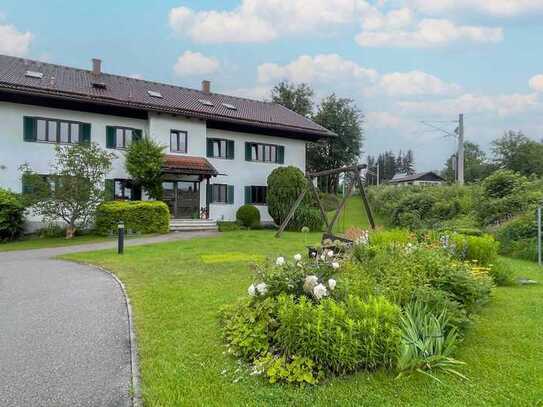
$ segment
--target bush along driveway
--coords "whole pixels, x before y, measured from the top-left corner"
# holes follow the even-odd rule
[[[121,287],[111,275],[93,267],[54,259],[56,255],[93,249],[114,248],[114,243],[109,242],[90,245],[0,253],[0,391],[0,406],[130,406],[133,401],[131,344],[129,320],[126,301]],[[189,238],[202,233],[169,235],[130,241],[128,245]]]

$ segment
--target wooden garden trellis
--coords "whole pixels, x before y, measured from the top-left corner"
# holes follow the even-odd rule
[[[360,164],[349,166],[312,173],[306,175],[307,181],[307,187],[303,189],[274,237],[280,237],[307,193],[309,191],[313,194],[318,204],[321,216],[326,226],[326,234],[331,235],[335,224],[348,199],[351,195],[355,184],[358,186],[365,210],[372,229],[375,229],[375,223],[362,180],[360,176],[360,171],[368,166],[365,164]],[[320,176],[332,175],[350,172],[353,176],[346,195],[345,195],[337,208],[331,221],[329,222],[325,211],[319,196],[317,189],[314,184],[314,180]]]

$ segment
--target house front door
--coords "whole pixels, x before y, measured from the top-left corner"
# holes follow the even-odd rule
[[[191,219],[199,217],[200,207],[200,182],[194,181],[167,181],[163,183],[164,192],[163,197],[164,202],[168,205],[172,217],[178,219]]]

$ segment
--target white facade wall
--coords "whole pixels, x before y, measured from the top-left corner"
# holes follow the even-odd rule
[[[149,136],[165,146],[168,154],[206,157],[207,138],[219,138],[233,140],[235,144],[234,160],[207,158],[221,175],[211,179],[211,183],[234,185],[234,204],[210,204],[210,218],[217,220],[234,220],[237,208],[244,204],[244,187],[251,185],[266,186],[268,174],[281,165],[261,162],[245,162],[245,142],[257,142],[281,145],[285,147],[284,165],[294,165],[305,171],[305,142],[301,140],[211,129],[207,129],[205,121],[166,114],[150,113],[148,120],[135,119],[123,117],[4,102],[0,102],[0,187],[9,189],[15,192],[21,192],[22,183],[19,167],[27,161],[36,172],[46,174],[50,172],[50,164],[55,158],[54,143],[27,142],[23,141],[23,116],[34,116],[70,120],[91,123],[91,140],[106,149],[106,126],[123,126],[140,129],[145,136]],[[188,131],[188,148],[186,154],[170,152],[170,130]],[[124,166],[123,152],[119,150],[111,150],[117,155],[108,178],[128,178]],[[266,206],[258,206],[263,221],[271,221]],[[201,185],[201,207],[206,205],[205,180]]]
[[[218,220],[230,220],[235,218],[235,210],[245,203],[244,186],[267,186],[267,176],[277,167],[290,165],[298,167],[305,172],[305,142],[291,139],[212,129],[207,129],[207,137],[234,140],[234,160],[209,158],[209,162],[215,167],[220,174],[226,174],[211,179],[211,183],[234,185],[234,205],[222,204],[210,204],[210,218]],[[284,165],[277,164],[245,161],[245,142],[258,142],[285,146]],[[258,206],[263,221],[272,221],[265,206]]]

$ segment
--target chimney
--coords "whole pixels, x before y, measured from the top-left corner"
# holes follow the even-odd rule
[[[92,73],[97,76],[101,74],[101,59],[93,58],[92,61]]]
[[[205,93],[210,93],[211,83],[209,80],[203,80],[202,83],[202,91]]]

